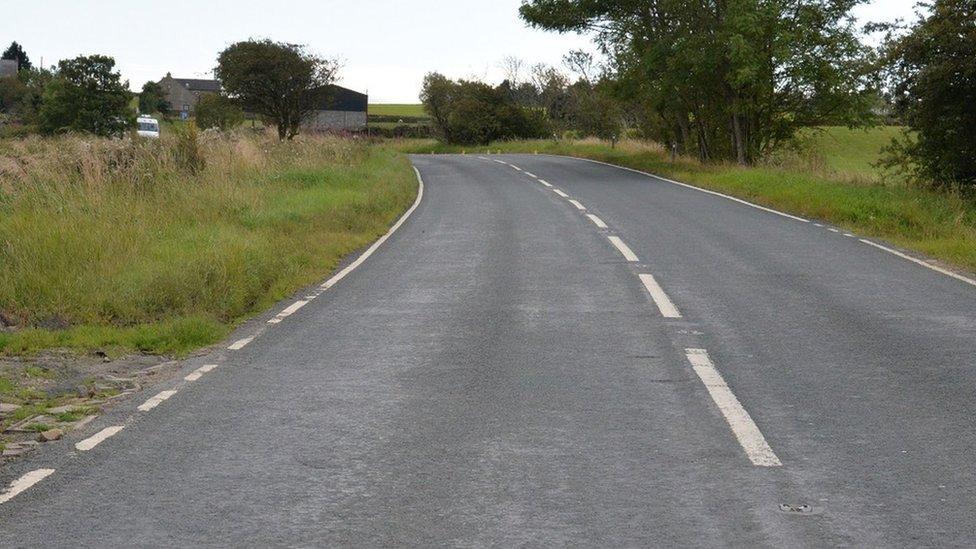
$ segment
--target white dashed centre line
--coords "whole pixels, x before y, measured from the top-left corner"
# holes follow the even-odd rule
[[[523,173],[528,176],[532,178],[538,179],[538,176],[530,172],[526,171]]]
[[[228,347],[228,350],[236,351],[242,349],[254,340],[254,336],[246,338],[237,341]]]
[[[652,275],[648,274],[641,274],[639,276],[644,285],[662,314],[666,318],[681,318],[682,316],[672,301],[660,286]]]
[[[603,229],[607,229],[608,227],[606,223],[602,219],[595,215],[591,214],[587,214],[587,216],[598,228]]]
[[[4,493],[0,494],[0,504],[5,503],[31,487],[55,472],[55,469],[39,469],[27,473],[15,480],[11,482],[8,488]]]
[[[554,192],[558,195],[564,198],[569,198],[569,195],[568,195],[564,192],[558,189],[554,188],[553,187],[553,192]]]
[[[125,426],[121,425],[117,426],[108,427],[88,438],[75,444],[76,449],[83,451],[87,451],[91,450],[107,439],[117,434],[123,430]]]
[[[309,300],[301,300],[296,302],[287,308],[282,311],[274,318],[268,321],[269,324],[275,324],[279,323],[296,312],[309,303]]]
[[[741,446],[753,464],[757,466],[772,467],[782,466],[781,462],[768,444],[762,433],[726,383],[724,379],[715,367],[706,351],[702,349],[686,349],[686,355],[694,370],[704,384],[713,400],[724,416]]]
[[[569,200],[569,202],[579,210],[581,211],[585,211],[586,209],[579,201],[575,200]]]
[[[520,172],[521,172],[525,171],[523,169],[519,167],[514,165],[510,165],[512,168]]]
[[[539,182],[543,185],[547,187],[552,187],[552,185],[546,181],[541,179],[539,179]]]
[[[633,251],[617,236],[608,236],[609,240],[625,258],[628,262],[639,262],[639,259]]]
[[[184,378],[185,380],[190,382],[199,380],[204,374],[208,373],[217,368],[217,365],[213,364],[205,365],[191,373]]]
[[[137,408],[140,411],[147,412],[153,409],[177,393],[174,389],[167,391],[163,391],[148,400]]]
[[[492,160],[495,162],[504,165],[508,165],[508,163],[502,160],[494,159]]]

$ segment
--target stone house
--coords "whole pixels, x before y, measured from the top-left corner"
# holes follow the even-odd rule
[[[220,83],[215,80],[174,78],[168,73],[159,83],[163,90],[165,100],[170,104],[170,112],[176,114],[186,111],[191,116],[201,96],[208,94],[215,94],[221,91]]]
[[[0,77],[16,76],[19,70],[19,66],[18,61],[14,60],[0,60]]]

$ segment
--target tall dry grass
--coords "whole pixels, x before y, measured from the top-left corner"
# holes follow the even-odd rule
[[[416,187],[407,160],[393,151],[339,138],[307,137],[281,144],[268,134],[196,132],[189,128],[156,141],[107,140],[76,136],[0,141],[0,313],[26,330],[0,335],[0,351],[25,352],[54,344],[81,348],[110,345],[156,352],[185,350],[217,338],[240,319],[328,273],[345,254],[365,245],[381,233],[412,200]]]

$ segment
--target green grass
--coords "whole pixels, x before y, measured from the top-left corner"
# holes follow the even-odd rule
[[[976,271],[976,201],[973,197],[904,184],[891,184],[890,180],[864,168],[877,156],[877,145],[883,140],[870,132],[860,144],[856,133],[830,131],[819,139],[830,139],[839,134],[847,142],[845,146],[835,142],[830,145],[847,151],[827,163],[854,173],[871,173],[871,177],[856,177],[830,169],[815,170],[803,167],[740,167],[726,164],[706,165],[687,159],[671,162],[661,147],[633,142],[623,142],[614,150],[607,144],[594,141],[530,141],[497,143],[490,146],[493,151],[516,153],[546,153],[594,159],[657,174],[742,198],[763,205],[809,218],[829,222],[866,236],[880,238],[962,268]],[[410,140],[399,145],[404,151],[417,153],[452,152],[484,153],[486,147],[458,147],[439,144],[432,140]]]
[[[170,140],[135,144],[68,137],[0,142],[0,309],[30,328],[0,335],[0,354],[28,355],[47,348],[101,349],[115,355],[133,351],[179,355],[223,339],[238,323],[291,293],[328,275],[344,256],[373,242],[411,204],[417,189],[408,159],[391,149],[331,138],[309,138],[281,145],[271,138],[243,135],[202,139],[197,145],[207,167],[195,174],[179,164],[178,144]],[[52,323],[66,329],[44,329]]]
[[[418,117],[427,118],[428,116],[421,104],[369,104],[368,109],[369,115],[384,116]]]
[[[880,159],[882,148],[889,144],[891,140],[902,132],[901,127],[883,126],[866,129],[851,129],[844,127],[828,127],[805,131],[802,136],[806,148],[823,157],[828,168],[841,174],[852,174],[866,176],[874,176],[879,174],[874,164]]]

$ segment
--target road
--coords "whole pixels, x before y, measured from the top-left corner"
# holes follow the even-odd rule
[[[2,485],[17,480],[24,491],[0,505],[0,544],[5,547],[266,546],[967,546],[976,541],[976,398],[976,287],[831,228],[619,168],[555,156],[415,156],[426,186],[417,210],[370,258],[328,288],[242,328],[238,343],[186,362],[191,380],[154,388],[65,440],[50,444],[35,458],[0,471]]]

